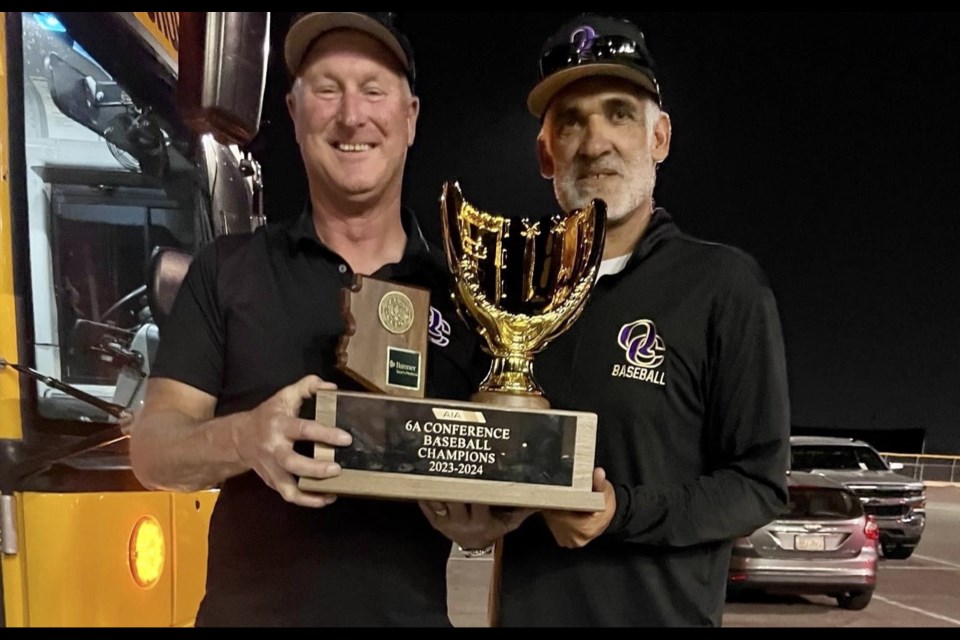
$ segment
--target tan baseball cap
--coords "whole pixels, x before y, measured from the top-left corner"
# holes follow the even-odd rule
[[[286,65],[291,75],[295,76],[299,70],[305,56],[316,39],[329,31],[342,28],[352,29],[366,33],[382,42],[398,59],[412,88],[415,80],[415,68],[413,51],[408,39],[398,30],[395,24],[396,13],[392,12],[308,12],[299,14],[294,20],[285,38],[284,52]]]

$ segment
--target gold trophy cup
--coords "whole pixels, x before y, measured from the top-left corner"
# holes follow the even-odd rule
[[[442,230],[446,255],[454,280],[454,296],[461,317],[484,338],[492,360],[490,371],[472,399],[479,403],[544,411],[551,406],[533,375],[533,357],[564,331],[580,316],[597,278],[605,237],[606,204],[596,199],[589,207],[544,221],[509,218],[481,211],[465,201],[457,183],[446,183],[441,200]],[[583,505],[594,511],[603,509],[603,494],[586,492],[589,481],[584,474],[592,473],[596,415],[580,414],[575,429],[590,440],[590,447],[580,450],[580,459],[575,462]],[[487,614],[492,626],[498,626],[501,543],[497,544]]]
[[[589,207],[543,221],[499,216],[481,211],[465,201],[458,183],[444,184],[441,203],[444,246],[454,281],[454,297],[462,318],[484,338],[493,361],[488,375],[473,398],[476,402],[546,410],[551,405],[533,376],[533,357],[568,328],[580,316],[596,280],[604,246],[606,207],[603,201],[595,200]]]

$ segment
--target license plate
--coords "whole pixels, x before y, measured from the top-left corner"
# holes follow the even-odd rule
[[[823,551],[825,550],[825,539],[823,535],[797,535],[795,538],[795,550],[800,551],[812,552]]]

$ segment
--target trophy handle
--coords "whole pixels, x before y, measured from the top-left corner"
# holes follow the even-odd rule
[[[606,233],[607,205],[604,200],[596,199],[594,203],[593,235],[594,241],[594,245],[589,258],[591,267],[595,268],[599,273],[599,267],[602,261],[605,247]]]
[[[603,257],[606,235],[606,226],[607,204],[602,200],[596,198],[593,202],[593,218],[588,224],[592,226],[592,233],[593,243],[589,254],[583,258],[586,262],[582,273],[588,273],[591,269],[595,271],[591,284],[591,288],[596,283],[596,279]]]
[[[450,273],[450,279],[451,297],[460,317],[471,330],[483,336],[487,336],[487,330],[466,306],[466,302],[461,297],[461,290],[464,275],[462,271],[461,259],[465,254],[460,223],[460,213],[464,205],[464,199],[458,182],[448,182],[444,183],[441,199],[441,232],[444,250]]]
[[[588,207],[573,211],[564,219],[568,223],[573,223],[577,217],[585,218],[576,224],[577,234],[576,245],[580,245],[587,238],[591,238],[589,251],[577,254],[577,259],[572,269],[575,278],[569,284],[572,293],[567,297],[567,302],[555,311],[563,320],[552,328],[549,334],[543,336],[540,346],[540,350],[546,347],[557,337],[569,329],[581,315],[589,297],[588,292],[595,286],[603,257],[606,235],[606,202],[596,198]]]
[[[443,192],[441,198],[441,220],[442,234],[448,265],[454,277],[459,277],[460,267],[459,259],[463,254],[463,246],[458,216],[463,204],[463,197],[458,182],[446,182],[443,187]]]

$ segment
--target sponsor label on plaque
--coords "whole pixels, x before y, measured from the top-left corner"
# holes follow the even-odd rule
[[[422,373],[422,356],[420,352],[391,347],[388,350],[387,372],[386,377],[388,387],[417,391],[421,389],[423,377]]]

